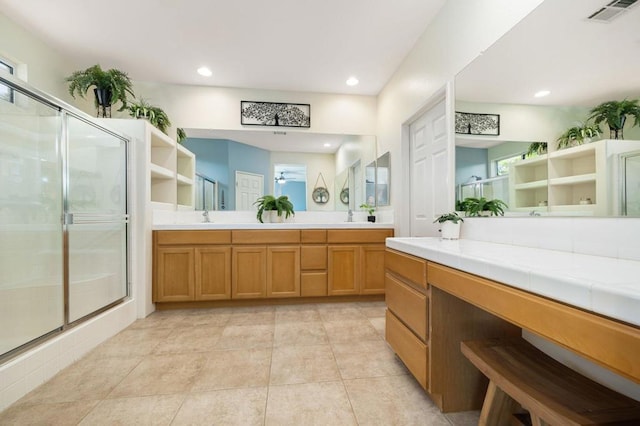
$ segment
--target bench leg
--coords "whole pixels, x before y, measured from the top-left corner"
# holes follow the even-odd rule
[[[510,421],[511,415],[514,410],[516,403],[512,398],[498,387],[490,380],[484,401],[479,421],[479,426],[496,426],[509,425]]]

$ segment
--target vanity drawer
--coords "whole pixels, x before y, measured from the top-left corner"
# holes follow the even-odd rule
[[[304,297],[327,296],[328,292],[327,287],[327,272],[303,272],[301,275],[301,296]]]
[[[423,341],[427,341],[428,325],[428,309],[427,296],[411,288],[388,273],[385,276],[385,299],[388,308],[412,330]]]
[[[301,232],[301,242],[304,244],[308,244],[327,243],[327,229],[302,229]]]
[[[428,378],[427,374],[428,368],[428,356],[427,345],[419,340],[416,336],[397,319],[394,314],[387,310],[386,313],[386,320],[385,337],[390,346],[418,381],[422,387],[426,390],[428,386]]]
[[[385,253],[385,268],[400,276],[401,276],[421,287],[426,289],[427,285],[427,264],[426,260],[389,249],[387,249]]]
[[[155,235],[156,243],[160,245],[197,244],[231,244],[231,231],[227,230],[199,230],[195,231],[183,230],[159,230],[157,231],[153,231]]]
[[[304,245],[301,248],[301,270],[323,270],[327,268],[327,245],[310,246]]]
[[[329,229],[327,232],[327,237],[328,243],[335,244],[373,244],[378,243],[380,244],[385,243],[386,237],[393,237],[393,229]]]
[[[232,244],[276,244],[280,245],[285,244],[300,244],[300,230],[232,230]]]

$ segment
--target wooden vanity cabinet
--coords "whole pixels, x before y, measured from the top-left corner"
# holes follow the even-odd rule
[[[393,236],[393,229],[331,229],[327,231],[328,253],[328,295],[353,295],[384,294],[384,266],[385,238]]]
[[[232,230],[232,237],[233,248],[232,253],[232,298],[236,299],[247,298],[267,298],[300,297],[300,230]]]
[[[238,229],[234,230],[161,230],[153,232],[154,246],[153,302],[173,302],[212,301],[230,299],[253,299],[338,296],[343,295],[367,295],[384,294],[384,261],[385,239],[393,235],[393,229],[281,229],[255,230]]]
[[[178,302],[208,300],[218,300],[231,298],[231,246],[231,231],[155,231],[153,235],[154,245],[154,302]]]
[[[423,259],[387,248],[385,255],[385,276],[387,308],[385,338],[394,351],[441,410],[445,412],[476,410],[481,407],[488,382],[484,376],[470,363],[465,359],[460,350],[460,341],[479,339],[520,336],[521,329],[430,284],[430,272],[434,264]]]
[[[328,292],[327,287],[327,267],[328,263],[327,250],[327,231],[324,229],[302,229],[301,234],[300,272],[300,294],[304,297],[308,297],[327,296]]]

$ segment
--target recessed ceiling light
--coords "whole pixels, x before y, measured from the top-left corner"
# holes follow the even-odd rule
[[[197,72],[201,75],[207,77],[213,76],[212,75],[212,71],[208,68],[203,66],[203,67],[198,68]]]
[[[534,97],[538,98],[548,96],[551,92],[548,90],[543,90],[536,92],[534,95]]]
[[[346,82],[346,84],[350,86],[354,86],[358,84],[359,82],[359,81],[356,77],[352,76]]]
[[[331,144],[329,143],[324,143],[324,147],[331,147]]]

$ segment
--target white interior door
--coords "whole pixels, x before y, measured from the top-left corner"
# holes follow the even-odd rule
[[[236,210],[255,210],[255,206],[253,205],[256,200],[264,195],[264,176],[262,175],[239,171],[236,171]]]
[[[450,188],[450,165],[451,151],[447,131],[446,108],[446,101],[443,99],[421,116],[409,126],[410,150],[410,203],[411,225],[410,232],[411,236],[438,236],[439,225],[433,223],[435,217],[445,212],[450,212],[452,196]]]

